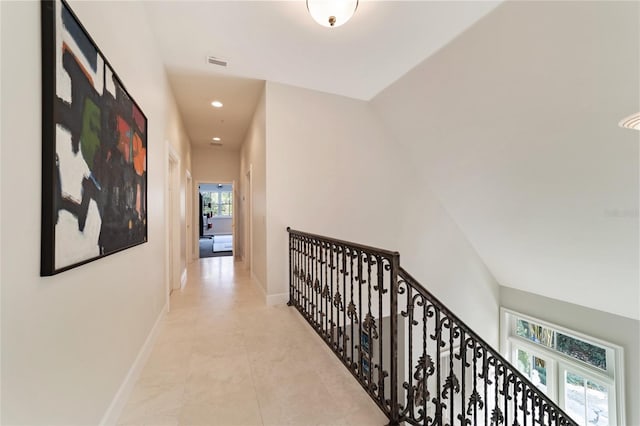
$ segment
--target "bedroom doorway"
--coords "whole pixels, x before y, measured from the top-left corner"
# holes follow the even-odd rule
[[[232,183],[200,183],[199,186],[199,223],[199,235],[200,239],[199,244],[200,258],[229,256],[233,256],[235,219],[234,218],[234,191]]]

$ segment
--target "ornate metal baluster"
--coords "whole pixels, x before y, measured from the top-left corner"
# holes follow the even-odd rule
[[[363,267],[362,263],[363,259],[363,252],[358,251],[358,264],[357,269],[358,277],[357,281],[358,289],[358,311],[361,317],[358,320],[358,335],[357,339],[358,345],[358,373],[360,380],[363,380],[362,362],[362,342],[363,338],[362,327],[362,314],[363,310],[362,305],[362,284],[364,283],[363,274]]]
[[[372,374],[373,369],[372,360],[373,343],[374,335],[372,332],[372,326],[375,326],[371,312],[372,304],[372,299],[371,295],[372,289],[372,266],[374,259],[371,254],[367,254],[367,282],[368,290],[367,294],[368,300],[368,311],[367,316],[365,319],[365,329],[367,332],[369,345],[367,349],[368,355],[367,366],[368,364],[367,383],[369,389],[369,393],[373,395],[375,391],[373,387]],[[376,337],[377,339],[377,332]]]
[[[290,261],[292,265],[293,269],[293,274],[290,279],[290,287],[292,287],[294,296],[292,300],[288,301],[290,302],[289,306],[296,304],[297,298],[296,292],[297,286],[297,271],[298,273],[297,264],[297,257],[296,238],[294,234],[289,234],[289,240],[293,247],[292,258]]]
[[[303,307],[303,295],[302,280],[300,279],[303,269],[304,260],[303,259],[303,243],[301,237],[297,237],[298,261],[298,278],[297,282],[298,294],[298,306],[302,311]]]
[[[512,375],[513,381],[513,404],[512,408],[514,420],[513,424],[515,425],[519,425],[517,405],[519,386],[520,383],[515,375]]]
[[[302,310],[304,301],[303,296],[304,295],[303,282],[301,278],[303,273],[304,258],[303,251],[303,242],[302,238],[298,237],[297,241],[298,249],[298,267],[299,271],[298,280],[298,305]]]
[[[310,311],[309,312],[310,320],[311,324],[314,329],[316,328],[316,308],[314,296],[314,270],[315,258],[314,254],[315,246],[313,239],[310,239],[309,242],[310,246],[309,255],[309,270],[307,282],[308,290]]]
[[[528,414],[527,408],[528,396],[527,398],[528,392],[525,384],[523,384],[522,400],[522,404],[520,408],[520,409],[523,414],[523,426],[527,426]]]
[[[303,251],[302,256],[303,266],[301,270],[302,272],[301,277],[303,308],[303,314],[308,320],[307,289],[307,283],[306,276],[308,269],[308,261],[307,252],[308,242],[306,238],[302,238],[302,249]]]
[[[408,417],[414,421],[416,417],[414,413],[414,389],[412,372],[413,366],[413,321],[414,307],[411,301],[411,289],[401,276],[399,275],[397,291],[398,295],[402,295],[406,293],[406,301],[404,306],[404,310],[400,310],[400,315],[408,319],[407,325],[408,353],[408,372],[406,372],[408,381],[403,381],[402,386],[406,391],[405,406],[401,408],[401,418]]]
[[[313,241],[310,237],[308,240],[308,261],[306,286],[307,290],[309,311],[308,312],[309,320],[313,328],[315,328],[314,319],[314,309],[315,309],[313,297],[313,275],[312,277],[313,269],[313,250],[314,248]]]
[[[477,426],[478,422],[478,407],[483,408],[484,402],[481,398],[479,393],[477,390],[477,380],[478,376],[477,367],[477,361],[480,354],[475,342],[471,340],[473,346],[473,387],[474,389],[470,398],[469,404],[469,408],[473,405],[473,425]],[[468,408],[467,414],[471,414],[470,413]]]
[[[327,243],[322,243],[322,259],[324,267],[323,276],[323,287],[324,311],[325,313],[324,318],[324,330],[323,337],[327,342],[329,334],[329,305],[330,295],[327,282],[328,280],[328,272],[327,249]]]
[[[489,367],[486,350],[483,350],[483,365],[484,397],[484,401],[486,402],[484,410],[484,414],[485,420],[484,425],[489,425],[489,419],[488,415],[489,407],[488,391],[489,377],[488,375],[489,371]]]
[[[449,409],[449,421],[452,422],[454,418],[454,405],[456,389],[459,391],[459,384],[457,379],[454,373],[454,328],[451,322],[451,318],[447,322],[449,330],[449,375],[446,380],[445,384],[445,388],[449,389],[450,400]]]
[[[390,424],[396,426],[401,422],[415,426],[453,426],[457,419],[461,426],[484,424],[500,426],[577,425],[514,367],[488,345],[400,267],[398,254],[391,252],[289,230],[289,304],[294,305],[349,369],[389,418]],[[399,377],[398,345],[408,348],[408,369],[406,377]],[[413,351],[420,336],[420,325],[422,329],[422,354],[416,362]],[[406,293],[406,302],[398,312],[398,299]],[[435,395],[429,392],[428,381],[435,381]],[[448,362],[442,359],[443,351],[448,346]],[[422,325],[419,321],[418,308],[422,308]],[[367,292],[366,302],[362,296],[364,285]],[[377,304],[372,298],[373,291],[377,292]],[[407,392],[401,401],[398,392]],[[456,371],[455,360],[460,362],[460,368]],[[376,317],[372,310],[377,305]],[[387,278],[390,286],[385,288]],[[385,316],[387,306],[389,319]]]
[[[318,333],[322,336],[324,332],[324,308],[322,296],[322,284],[323,280],[322,273],[323,269],[322,260],[322,241],[317,240],[316,243],[316,286],[315,286],[317,305],[319,314],[318,317]]]
[[[467,343],[465,339],[465,332],[460,330],[460,350],[458,359],[461,361],[460,375],[461,385],[461,404],[460,413],[457,418],[461,421],[461,425],[465,425],[469,423],[466,418],[465,407],[464,407],[466,400],[466,373],[465,368],[468,367],[466,359],[467,351]],[[453,424],[453,418],[452,421]]]
[[[296,278],[296,288],[297,296],[296,300],[297,306],[301,306],[302,303],[301,294],[302,289],[300,287],[300,268],[302,268],[302,243],[299,237],[296,237],[296,250],[298,251],[297,255],[297,259],[298,275]]]
[[[376,365],[378,373],[378,397],[381,404],[385,407],[385,397],[383,360],[384,358],[383,344],[384,338],[384,327],[382,319],[383,313],[383,295],[384,283],[383,262],[383,258],[379,256],[376,256],[377,266],[378,266],[377,270],[378,286],[377,285],[379,307],[378,308],[378,334],[379,338],[378,361]]]
[[[312,308],[310,298],[309,285],[310,277],[311,261],[310,256],[311,246],[311,242],[309,238],[305,238],[305,275],[304,280],[305,302],[305,312],[308,320],[311,322],[311,314]]]
[[[499,407],[499,400],[498,402],[499,394],[499,376],[498,378],[499,370],[498,365],[496,359],[492,357],[494,369],[494,406],[493,410],[491,414],[491,426],[497,426],[503,423],[503,418],[501,410]]]
[[[314,295],[314,284],[315,272],[314,268],[315,264],[315,255],[314,257],[315,247],[314,240],[310,238],[309,264],[309,269],[308,280],[307,282],[309,291],[310,315],[310,320],[311,324],[314,329],[316,328],[316,317],[317,315]]]
[[[508,403],[510,398],[508,393],[510,381],[509,376],[505,368],[503,378],[503,385],[501,393],[503,398],[504,410],[503,408],[504,424],[508,425],[509,420]]]
[[[292,237],[293,236],[289,235],[289,242],[288,240],[289,246],[289,282],[292,282],[292,278],[293,276],[292,271],[293,265],[293,261],[292,257],[293,253],[292,241]],[[293,299],[293,287],[289,285],[289,298],[288,303],[289,307],[292,303]]]
[[[340,302],[342,303],[342,349],[342,360],[345,361],[347,357],[347,311],[344,307],[344,302]],[[342,251],[342,269],[339,270],[342,275],[342,296],[346,302],[347,298],[347,253],[345,247],[341,247]]]
[[[355,253],[351,250],[348,257],[350,266],[349,276],[350,278],[350,302],[348,306],[348,316],[350,320],[351,339],[350,346],[351,350],[351,354],[350,358],[351,368],[355,368],[354,355],[354,346],[356,339],[355,334],[354,336],[355,326],[354,321],[358,320],[357,319],[357,315],[356,308],[354,301],[354,284],[353,261]]]
[[[315,316],[316,326],[318,330],[321,330],[322,312],[322,308],[320,296],[320,247],[318,242],[316,241],[314,245],[315,246],[314,255],[314,279],[313,283],[314,289],[314,297],[316,308],[316,314]]]
[[[422,333],[423,348],[422,356],[424,359],[423,363],[424,363],[425,368],[430,360],[431,368],[430,374],[427,374],[426,369],[423,373],[423,378],[424,382],[422,395],[424,415],[427,421],[433,420],[432,416],[428,416],[428,409],[427,404],[429,403],[430,393],[428,390],[428,378],[433,374],[434,370],[433,362],[427,352],[427,324],[428,318],[433,316],[433,311],[430,311],[427,302],[424,298],[420,297],[419,301],[415,303],[423,309],[423,335]],[[438,388],[435,392],[439,392]]]
[[[390,384],[390,389],[391,404],[390,408],[391,422],[398,424],[399,411],[398,400],[398,296],[397,287],[398,283],[399,253],[395,252],[390,261],[389,268],[390,310],[390,373],[391,377]],[[379,316],[382,317],[381,313]]]
[[[442,343],[441,338],[442,326],[440,310],[436,310],[436,321],[435,325],[436,329],[436,367],[436,382],[437,384],[436,411],[435,415],[439,425],[442,425],[443,405],[441,398],[441,394],[440,390],[442,385],[441,382],[441,347]]]
[[[329,305],[331,308],[331,349],[335,348],[333,341],[333,339],[337,332],[337,329],[334,316],[333,301],[333,273],[336,269],[335,264],[336,264],[335,251],[335,245],[331,242],[330,249],[329,267],[331,276],[330,275],[329,281],[330,287]]]

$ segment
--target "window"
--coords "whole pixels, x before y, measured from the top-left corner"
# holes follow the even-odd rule
[[[502,341],[503,355],[539,389],[552,399],[579,424],[585,426],[612,426],[624,423],[622,368],[622,348],[618,346],[513,311],[502,309]]]
[[[212,217],[230,217],[233,213],[233,197],[231,191],[225,191],[221,192],[202,192],[203,200],[203,214],[206,215],[211,214]]]

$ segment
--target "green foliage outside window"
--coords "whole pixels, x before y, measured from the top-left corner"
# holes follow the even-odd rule
[[[521,319],[517,319],[515,333],[519,336],[551,349],[558,351],[578,360],[582,361],[601,369],[606,370],[606,350],[589,343],[557,332],[553,330]]]
[[[203,215],[220,216],[233,216],[233,199],[232,192],[228,191],[226,192],[202,192],[203,202]]]
[[[585,362],[601,369],[606,370],[606,353],[605,349],[597,347],[584,341],[573,338],[557,332],[557,350],[574,358]]]

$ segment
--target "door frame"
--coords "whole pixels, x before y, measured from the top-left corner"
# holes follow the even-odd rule
[[[237,194],[237,185],[235,180],[230,181],[224,180],[208,179],[206,180],[196,180],[193,189],[193,202],[195,203],[197,198],[199,205],[200,203],[200,185],[205,184],[215,184],[232,185],[232,190],[233,198],[232,203],[233,209],[231,230],[233,239],[233,257],[235,258],[237,251],[237,235],[236,222],[238,213]],[[196,233],[193,227],[192,235],[194,236],[193,253],[193,259],[195,260],[199,259],[199,251],[200,229]],[[193,210],[194,219],[197,219],[198,227],[200,227],[200,219],[194,215],[200,215],[200,204],[197,209],[195,207]]]
[[[245,217],[244,230],[245,234],[244,238],[245,242],[244,259],[245,265],[252,274],[253,272],[253,168],[251,163],[245,175],[245,177],[247,184],[245,195],[247,199],[248,206],[245,205]],[[249,258],[247,263],[245,257]]]
[[[176,244],[180,237],[179,232],[179,214],[177,210],[179,199],[180,181],[180,158],[178,153],[173,147],[169,141],[167,141],[167,154],[166,165],[167,165],[165,201],[166,223],[166,245],[165,249],[166,263],[165,271],[166,277],[166,298],[167,310],[170,310],[170,295],[172,290],[176,288],[176,281],[179,289],[180,280],[179,277],[179,263],[180,259],[179,244]],[[176,254],[176,246],[179,248]],[[178,226],[175,225],[178,220]]]
[[[185,235],[186,239],[185,243],[186,251],[185,256],[187,264],[190,263],[193,256],[192,251],[193,247],[192,240],[193,235],[191,230],[193,225],[193,196],[192,187],[193,183],[192,176],[189,170],[186,170],[186,186],[185,191],[186,195],[185,204]]]

